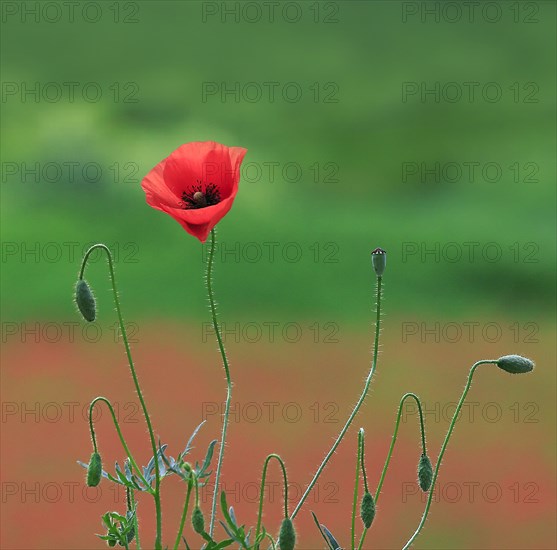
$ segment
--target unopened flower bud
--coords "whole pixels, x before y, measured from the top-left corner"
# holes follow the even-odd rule
[[[201,534],[205,532],[205,523],[203,514],[199,506],[196,506],[193,511],[191,520],[193,528],[196,533]]]
[[[79,279],[76,286],[75,300],[79,310],[86,321],[93,322],[96,317],[96,308],[95,299],[89,286],[83,279]]]
[[[425,492],[429,491],[431,487],[433,476],[433,470],[431,462],[429,458],[426,454],[422,454],[419,462],[418,469],[418,479],[420,488]]]
[[[386,264],[386,251],[378,247],[371,252],[372,265],[377,277],[382,277],[385,270]]]
[[[496,363],[498,367],[507,372],[514,374],[526,373],[532,371],[534,367],[534,362],[527,358],[517,355],[508,355],[499,358]]]
[[[280,550],[294,550],[295,546],[296,539],[296,535],[291,518],[285,518],[282,522],[279,535],[279,539],[278,541]]]
[[[373,496],[368,492],[366,492],[363,497],[361,504],[361,508],[360,515],[363,523],[366,529],[369,529],[374,519],[376,510],[375,506],[375,502]]]
[[[102,460],[100,454],[97,452],[93,452],[88,466],[86,482],[88,487],[94,487],[98,486],[101,480],[102,474]]]

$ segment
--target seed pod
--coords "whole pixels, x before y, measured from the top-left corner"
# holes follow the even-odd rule
[[[98,486],[101,480],[102,474],[102,460],[100,454],[96,452],[93,452],[88,466],[86,482],[88,487],[94,487]]]
[[[386,251],[380,248],[376,248],[376,249],[372,251],[371,256],[372,261],[372,265],[377,277],[382,277],[386,267]]]
[[[426,454],[422,454],[419,462],[418,469],[418,479],[420,488],[425,492],[430,490],[433,477],[433,470],[431,462],[429,458]]]
[[[526,373],[532,371],[535,365],[534,362],[527,358],[517,355],[508,355],[499,358],[496,363],[498,367],[505,371],[509,373],[514,374]]]
[[[376,510],[375,506],[375,502],[373,496],[368,492],[366,492],[363,497],[361,504],[361,518],[364,525],[366,529],[369,529],[374,519]]]
[[[279,535],[279,539],[278,541],[280,550],[294,550],[295,546],[296,538],[295,528],[294,530],[293,524],[290,518],[285,518],[282,522]]]
[[[193,528],[196,533],[201,534],[205,532],[205,526],[204,517],[202,512],[199,506],[196,506],[193,511],[191,520]]]
[[[96,317],[96,305],[94,296],[88,284],[83,279],[79,279],[76,286],[75,300],[79,310],[86,321],[93,322]]]

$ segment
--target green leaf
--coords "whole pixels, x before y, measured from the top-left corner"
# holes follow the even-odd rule
[[[329,550],[336,550],[338,549],[332,547],[330,542],[328,538],[325,534],[320,523],[319,522],[314,512],[312,511],[311,513],[313,517],[315,523],[318,529],[326,543]]]
[[[217,442],[217,440],[213,440],[209,445],[204,462],[201,468],[202,469],[199,469],[197,473],[197,477],[200,477],[206,475],[206,471],[210,464],[214,452],[214,448]]]

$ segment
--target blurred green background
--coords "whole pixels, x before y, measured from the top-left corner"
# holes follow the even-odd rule
[[[495,354],[528,352],[550,372],[536,383],[550,441],[539,439],[551,471],[554,443],[554,354],[552,344],[555,321],[555,4],[551,2],[494,2],[495,11],[486,12],[468,2],[451,2],[453,12],[431,2],[362,1],[281,3],[142,1],[138,2],[97,2],[86,11],[80,2],[71,22],[63,3],[4,2],[2,8],[2,306],[4,351],[13,361],[3,369],[4,381],[18,387],[11,373],[29,367],[17,356],[30,341],[7,332],[8,324],[76,320],[70,294],[86,244],[101,241],[118,250],[117,272],[126,318],[142,327],[190,327],[194,345],[207,314],[202,275],[205,266],[201,246],[169,217],[146,206],[140,182],[145,173],[183,142],[209,140],[248,148],[240,189],[232,211],[218,226],[219,240],[236,253],[217,255],[216,286],[224,322],[338,323],[341,345],[362,341],[360,362],[367,360],[365,344],[372,316],[373,280],[368,253],[378,245],[388,251],[385,305],[392,347],[405,343],[418,365],[437,354],[433,339],[402,341],[403,322],[498,322],[504,335],[494,345],[480,336],[445,346],[438,356],[474,358],[478,347]],[[111,313],[104,262],[96,262],[88,271],[103,313]],[[487,548],[484,537],[447,531],[458,540],[441,538],[440,548]],[[303,381],[316,371],[308,348],[289,362]],[[272,343],[256,349],[264,363],[279,364],[282,357]],[[83,99],[83,89],[103,91],[97,102]],[[392,398],[384,429],[389,432],[396,397]],[[550,533],[535,548],[555,547]],[[67,82],[77,82],[73,101],[67,94]],[[440,97],[420,94],[439,85]],[[422,170],[440,165],[440,178]],[[537,338],[530,342],[523,333],[533,327]],[[156,353],[158,342],[151,338],[147,353]],[[269,82],[276,83],[274,98],[268,98]],[[355,376],[353,397],[365,370]],[[301,91],[299,101],[283,93]],[[274,243],[274,261],[265,243]],[[37,98],[23,89],[39,89]],[[470,259],[468,243],[477,243]],[[442,389],[442,373],[433,386]],[[28,14],[37,3],[39,16]],[[239,93],[221,94],[238,86]],[[509,327],[518,323],[518,337]],[[320,442],[324,449],[332,434]]]

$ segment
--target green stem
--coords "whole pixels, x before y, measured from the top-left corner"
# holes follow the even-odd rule
[[[132,466],[136,471],[140,480],[145,484],[151,494],[153,494],[153,491],[149,484],[144,477],[142,471],[137,464],[132,455],[126,442],[120,427],[114,410],[109,400],[105,397],[99,396],[92,401],[89,407],[89,422],[91,438],[93,443],[94,451],[98,453],[96,438],[92,417],[92,411],[97,402],[104,402],[107,406],[111,414],[118,436]]]
[[[358,549],[356,550],[361,550],[362,547],[366,537],[368,530],[367,528],[363,530],[358,546]]]
[[[421,433],[422,449],[423,454],[426,454],[426,444],[424,423],[421,403],[419,397],[413,393],[409,392],[402,396],[399,406],[395,427],[391,443],[379,482],[377,488],[375,496],[375,501],[377,504],[386,474],[392,455],[397,438],[401,418],[403,403],[409,398],[413,398],[416,402],[418,407]]]
[[[216,306],[212,286],[212,275],[215,249],[216,233],[214,227],[211,232],[211,243],[208,261],[206,282],[214,331],[216,335],[226,377],[227,387],[227,393],[220,445],[215,481],[209,530],[209,534],[212,538],[214,528],[219,490],[219,486],[227,432],[232,392],[232,384],[228,361],[219,326],[217,320]]]
[[[135,536],[136,548],[137,550],[141,550],[138,525],[137,510],[135,501],[135,497],[134,490],[130,488],[130,500],[132,508],[135,512],[134,517],[134,524]]]
[[[284,487],[284,517],[288,518],[288,486],[286,470],[283,460],[278,454],[269,454],[266,458],[263,469],[260,491],[260,495],[258,515],[256,531],[255,536],[255,540],[257,540],[261,530],[262,517],[266,478],[268,465],[271,459],[277,460],[282,470]]]
[[[271,548],[272,550],[276,550],[276,544],[274,540],[269,533],[266,533],[266,537],[268,538],[271,543]]]
[[[142,393],[136,373],[121,310],[117,289],[111,252],[107,246],[103,244],[96,244],[89,248],[84,257],[82,263],[79,278],[82,279],[88,258],[93,251],[98,248],[105,251],[108,259],[108,263],[116,311],[130,369],[135,386],[141,405],[148,429],[153,455],[155,462],[155,489],[153,494],[155,502],[157,531],[155,545],[155,550],[162,550],[162,516],[160,494],[160,476],[156,444],[152,425]]]
[[[358,433],[358,445],[357,454],[356,469],[354,491],[353,505],[352,509],[351,528],[351,549],[354,550],[355,548],[355,522],[359,489],[359,479],[361,456],[361,442],[363,431],[361,428]]]
[[[423,454],[426,454],[426,447],[425,432],[422,409],[421,403],[419,397],[410,392],[404,395],[401,399],[398,410],[397,418],[394,431],[393,436],[386,460],[377,488],[375,496],[375,502],[377,503],[386,474],[391,459],[398,433],[402,410],[402,406],[407,398],[414,398],[418,407],[420,423],[422,448]],[[367,534],[368,529],[365,529],[362,533],[358,547],[358,550],[361,550]]]
[[[335,442],[317,470],[314,476],[291,515],[291,519],[294,519],[312,490],[319,477],[342,440],[359,410],[367,395],[377,364],[380,327],[381,297],[382,277],[377,277],[377,295],[376,302],[377,308],[376,312],[375,335],[374,348],[372,366],[368,375],[361,395],[357,403],[344,426],[338,436]]]
[[[434,492],[435,485],[442,460],[457,419],[471,385],[474,373],[477,367],[482,364],[496,364],[497,360],[483,360],[475,363],[472,367],[468,376],[468,380],[449,426],[447,433],[439,454],[434,472],[432,483],[422,518],[415,532],[402,549],[406,550],[410,547],[421,531],[425,523],[431,504]]]
[[[192,490],[192,482],[191,479],[188,483],[187,493],[184,506],[181,518],[179,530],[177,536],[174,547],[174,550],[178,549],[182,536],[188,511],[190,498]]]
[[[361,431],[361,439],[360,443],[361,447],[360,457],[361,463],[361,467],[363,478],[364,483],[365,493],[369,493],[369,489],[367,481],[367,476],[365,466],[365,435],[363,429]],[[368,529],[367,527],[364,527],[360,540],[358,547],[358,550],[360,550],[362,546],[366,536]]]
[[[365,466],[365,436],[363,430],[361,432],[361,451],[360,455],[361,461],[361,466],[364,484],[365,492],[368,493],[369,491],[367,480],[367,476]]]

